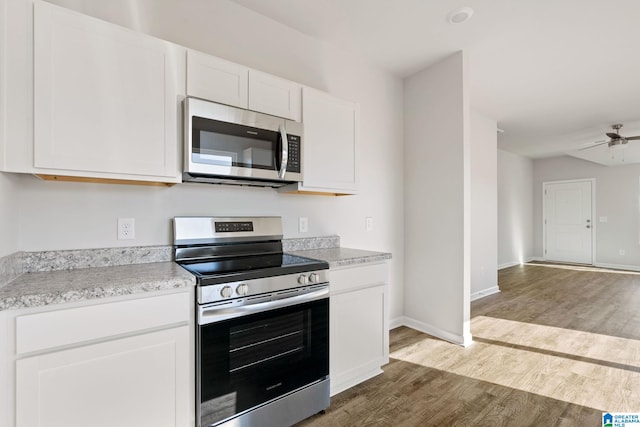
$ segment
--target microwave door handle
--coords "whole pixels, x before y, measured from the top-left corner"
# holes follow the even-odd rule
[[[281,167],[278,173],[279,179],[284,179],[287,167],[288,159],[288,138],[285,130],[283,125],[281,125],[279,131],[280,129],[280,136],[282,140],[281,149]]]

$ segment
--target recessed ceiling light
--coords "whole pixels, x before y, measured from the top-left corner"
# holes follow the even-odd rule
[[[453,11],[449,13],[447,18],[449,22],[455,24],[459,24],[468,21],[472,16],[474,12],[472,8],[468,7],[464,7]]]

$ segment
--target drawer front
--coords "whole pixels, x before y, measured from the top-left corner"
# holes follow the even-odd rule
[[[332,294],[384,284],[388,283],[388,272],[386,263],[377,263],[375,264],[369,264],[345,267],[341,267],[330,270],[330,288]]]
[[[148,329],[184,323],[188,323],[190,316],[189,292],[180,293],[81,307],[20,316],[16,318],[16,342],[17,354],[21,354],[101,339]]]

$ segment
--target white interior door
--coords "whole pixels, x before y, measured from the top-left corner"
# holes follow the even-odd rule
[[[589,264],[593,264],[593,251],[592,184],[592,180],[579,181],[548,183],[544,183],[544,207],[545,259],[556,261]]]

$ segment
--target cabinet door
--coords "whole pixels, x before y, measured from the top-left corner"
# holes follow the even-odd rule
[[[356,136],[358,121],[357,106],[353,103],[338,99],[326,93],[306,87],[303,90],[303,113],[304,135],[303,145],[304,187],[338,190],[344,190],[348,193],[356,191]]]
[[[179,146],[177,127],[178,93],[175,68],[178,61],[168,43],[112,24],[43,2],[36,2],[34,12],[34,166],[38,168],[87,172],[84,176],[94,176],[91,172],[109,174],[116,178],[121,174],[175,178],[179,175],[177,157]]]
[[[387,353],[385,335],[389,333],[385,328],[385,290],[383,285],[330,296],[330,370],[332,395],[344,390],[381,372],[380,367],[385,363]]]
[[[300,107],[301,99],[301,88],[299,84],[255,70],[249,70],[249,109],[259,112],[285,118],[296,121],[300,121],[301,117]]]
[[[18,427],[50,426],[55,427],[92,427],[137,426],[174,427],[192,425],[189,379],[189,326],[166,330],[18,360],[16,364],[16,419]]]
[[[242,108],[248,108],[248,68],[243,66],[208,55],[194,51],[187,51],[187,95]]]

